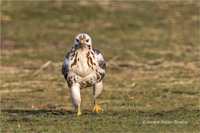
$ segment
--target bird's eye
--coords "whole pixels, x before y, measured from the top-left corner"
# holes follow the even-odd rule
[[[76,39],[77,42],[80,42],[78,41],[80,40]]]
[[[89,39],[87,39],[86,42],[89,42]]]

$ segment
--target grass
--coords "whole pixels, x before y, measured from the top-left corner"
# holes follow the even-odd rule
[[[195,119],[190,118],[193,117],[198,117],[198,110],[194,110],[190,112],[193,115],[188,115],[188,110],[181,109],[169,111],[163,111],[159,112],[153,111],[148,111],[144,112],[142,111],[128,110],[118,111],[108,110],[104,112],[97,115],[90,111],[84,110],[81,117],[76,116],[74,111],[64,110],[48,110],[42,109],[44,110],[4,110],[3,113],[7,113],[5,120],[8,124],[2,128],[10,128],[11,123],[13,125],[11,131],[18,132],[25,132],[34,130],[36,132],[56,132],[75,131],[88,132],[92,131],[101,132],[110,132],[115,131],[119,132],[122,131],[127,132],[134,131],[142,131],[140,130],[147,131],[151,130],[154,131],[160,131],[160,129],[164,128],[163,132],[164,131],[171,131],[176,132],[182,130],[189,132],[192,125],[199,126]],[[152,121],[157,121],[163,124],[148,124]],[[167,124],[170,122],[175,124]],[[177,116],[172,118],[172,115]],[[187,122],[194,124],[187,124]],[[181,121],[183,126],[180,125]],[[33,127],[37,127],[36,129]]]
[[[103,2],[63,2],[61,8],[57,2],[33,2],[1,1],[1,39],[2,41],[1,52],[1,132],[117,132],[199,132],[199,85],[198,81],[199,73],[198,69],[199,55],[199,2]],[[99,105],[106,111],[96,114],[91,112],[93,105],[92,87],[81,90],[83,116],[77,117],[72,104],[69,90],[60,70],[66,53],[71,50],[74,37],[81,32],[87,33],[92,37],[93,46],[100,50],[106,61],[107,67],[106,77],[104,79],[104,89],[101,96],[98,99]],[[49,60],[53,61],[49,66],[36,76],[30,76]]]

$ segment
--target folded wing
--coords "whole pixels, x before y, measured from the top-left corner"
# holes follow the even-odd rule
[[[63,66],[62,64],[62,69],[61,69],[63,76],[64,74],[65,79],[67,79],[69,68],[69,59],[71,52],[68,52],[65,59]]]

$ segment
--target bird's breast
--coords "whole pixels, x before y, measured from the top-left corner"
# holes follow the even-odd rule
[[[95,65],[96,65],[95,61],[95,57],[92,57],[92,53],[89,51],[77,51],[73,53],[72,53],[70,58],[69,67],[71,71],[82,77],[84,77],[88,75],[94,71],[95,69]]]

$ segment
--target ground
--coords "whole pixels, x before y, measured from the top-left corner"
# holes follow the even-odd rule
[[[91,132],[109,132],[113,131],[124,132],[166,131],[181,132],[195,132],[199,131],[199,85],[198,81],[199,49],[199,2],[123,2],[53,2],[55,1],[47,2],[11,2],[2,1],[1,6],[1,105],[1,132],[70,132],[74,131]],[[67,52],[71,50],[74,37],[81,32],[88,33],[93,40],[93,46],[100,50],[105,59],[107,66],[106,75],[104,79],[104,89],[101,96],[98,99],[98,105],[106,111],[97,114],[92,113],[93,103],[92,88],[81,89],[82,103],[82,116],[77,117],[72,104],[69,88],[61,73],[61,67]],[[47,61],[51,61],[50,65],[36,75],[33,75],[38,69],[44,65]]]

